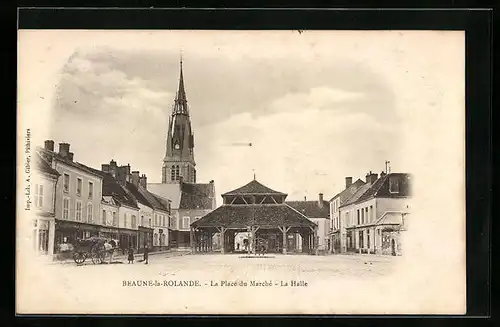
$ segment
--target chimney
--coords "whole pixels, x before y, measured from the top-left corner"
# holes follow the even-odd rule
[[[378,178],[378,174],[374,173],[373,174],[371,170],[366,176],[366,183],[371,184],[373,184]]]
[[[142,187],[143,188],[146,190],[147,190],[147,178],[145,174],[141,174],[143,175],[139,178],[139,183]]]
[[[345,177],[345,187],[348,188],[351,184],[352,186],[352,179],[354,178],[350,177]]]
[[[208,183],[213,184],[214,182],[214,180],[212,180]]]
[[[102,164],[101,167],[101,171],[107,173],[111,172],[110,171],[110,165],[108,164]]]
[[[139,185],[140,175],[139,171],[132,171],[131,176],[131,183],[135,185],[136,186],[138,186]]]
[[[54,151],[54,141],[52,140],[46,140],[44,143],[44,148],[47,150]]]
[[[70,161],[74,161],[73,160],[74,153],[70,152],[68,154],[68,158]]]
[[[69,152],[70,144],[66,143],[59,143],[59,155],[65,158],[68,156]]]
[[[380,176],[382,179],[385,175],[386,177],[386,174],[383,170],[380,174]]]
[[[324,203],[323,202],[323,193],[319,193],[319,197],[318,202],[320,208],[322,208]]]
[[[307,201],[307,199],[305,195],[304,197],[304,201]]]
[[[111,160],[109,166],[109,172],[113,177],[114,178],[116,179],[117,177],[117,165],[115,161],[113,160]]]
[[[121,166],[120,168],[122,177],[121,175],[121,179],[122,178],[124,182],[131,182],[130,178],[131,174],[130,172],[131,168],[130,169],[130,164],[127,164],[127,166]]]

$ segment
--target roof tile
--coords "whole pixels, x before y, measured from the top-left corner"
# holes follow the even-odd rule
[[[191,224],[192,227],[212,227],[223,226],[229,228],[246,228],[253,225],[275,227],[282,226],[305,227],[310,226],[312,227],[316,225],[302,214],[286,204],[275,204],[273,205],[223,205]]]

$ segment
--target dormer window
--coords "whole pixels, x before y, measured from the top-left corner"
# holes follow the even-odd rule
[[[389,180],[389,192],[392,193],[399,193],[399,179],[398,179],[395,177],[391,177]]]

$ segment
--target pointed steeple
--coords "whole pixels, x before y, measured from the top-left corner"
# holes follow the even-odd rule
[[[172,112],[169,118],[166,145],[166,154],[163,161],[162,170],[162,183],[178,183],[181,177],[185,182],[196,183],[196,174],[194,154],[194,136],[191,125],[191,119],[189,113],[185,89],[184,86],[182,55],[180,61],[180,67],[179,84],[173,106]]]
[[[180,62],[180,72],[179,85],[177,95],[177,101],[187,101],[184,87],[183,72],[183,68],[182,64],[183,64],[182,58],[182,54],[181,53]]]
[[[176,95],[174,106],[173,114],[184,114],[189,115],[187,104],[187,99],[184,85],[183,72],[183,65],[182,56],[181,54],[180,61],[180,73],[178,89]]]

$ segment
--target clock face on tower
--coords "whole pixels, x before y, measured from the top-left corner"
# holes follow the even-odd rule
[[[180,147],[178,143],[176,143],[174,147],[176,147],[174,148],[178,150]]]

